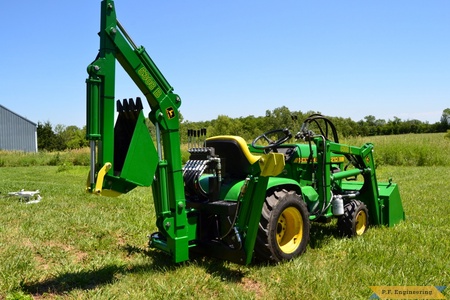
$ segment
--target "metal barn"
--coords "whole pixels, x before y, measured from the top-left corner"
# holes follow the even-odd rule
[[[12,150],[30,152],[37,152],[37,125],[25,118],[0,105],[0,150]]]

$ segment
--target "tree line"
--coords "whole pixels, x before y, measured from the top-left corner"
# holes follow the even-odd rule
[[[228,134],[242,136],[245,140],[249,141],[267,131],[278,128],[289,128],[293,134],[297,133],[300,129],[302,123],[308,116],[320,112],[309,111],[304,113],[300,111],[291,111],[287,107],[283,106],[272,110],[267,110],[265,116],[256,117],[251,115],[246,117],[233,118],[223,115],[219,115],[215,120],[200,122],[194,122],[184,121],[180,123],[181,136],[182,142],[187,143],[187,137],[186,133],[188,129],[194,129],[207,128],[207,136],[223,135]],[[340,137],[372,136],[379,135],[390,135],[414,133],[431,133],[444,132],[450,129],[450,107],[443,111],[440,121],[432,124],[418,120],[402,120],[396,116],[391,120],[378,119],[372,115],[365,116],[363,120],[355,121],[350,118],[334,117],[326,116],[332,121],[336,128]]]
[[[237,118],[231,118],[225,115],[219,115],[216,119],[198,122],[190,122],[180,117],[180,134],[182,143],[188,143],[188,130],[194,130],[207,129],[207,137],[218,135],[238,135],[249,141],[266,131],[278,128],[289,128],[294,134],[299,130],[303,120],[312,114],[319,112],[310,111],[304,113],[300,111],[292,111],[283,106],[272,110],[267,110],[264,116],[249,116]],[[450,129],[450,108],[446,108],[443,112],[440,120],[432,124],[418,120],[402,120],[397,117],[388,120],[378,119],[372,115],[365,116],[363,120],[355,121],[350,118],[334,117],[327,116],[335,125],[340,137],[388,135],[415,133],[429,133],[444,132]],[[48,151],[60,151],[87,147],[89,142],[85,139],[86,127],[80,128],[76,126],[66,126],[59,124],[54,127],[48,121],[43,123],[39,122],[37,127],[38,149]],[[155,128],[147,119],[147,125],[151,134],[155,137]]]

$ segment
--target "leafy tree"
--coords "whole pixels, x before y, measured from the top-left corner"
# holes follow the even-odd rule
[[[88,145],[88,141],[85,138],[85,132],[84,130],[72,125],[65,128],[64,132],[63,133],[62,132],[66,147],[70,149],[76,149],[84,147]]]
[[[364,118],[367,130],[367,135],[371,136],[376,135],[377,131],[376,123],[376,119],[375,116],[371,115],[369,115]]]
[[[51,150],[56,150],[61,151],[66,149],[67,148],[64,133],[66,127],[65,126],[61,124],[57,124],[54,129],[55,137],[55,148]]]
[[[292,116],[291,111],[285,106],[281,106],[283,107],[275,108],[272,112],[271,117],[268,121],[267,123],[271,125],[272,128],[268,129],[268,130],[272,129],[283,128],[288,127],[289,128],[292,123]]]
[[[67,149],[71,149],[80,148],[88,146],[88,142],[85,138],[86,128],[81,129],[76,126],[65,126],[61,124],[56,125],[53,130],[51,123],[49,121],[42,123],[38,122],[37,130],[38,144],[38,150],[55,151],[62,151]]]
[[[258,121],[262,119],[252,115],[247,117],[239,118],[239,120],[242,125],[241,134],[244,139],[248,140],[252,140],[258,136],[262,133],[262,122]]]
[[[242,124],[239,119],[233,119],[225,115],[219,115],[217,119],[213,122],[212,122],[210,130],[211,136],[218,135],[241,135],[242,133]]]
[[[333,117],[335,118],[331,118],[331,120],[334,124],[338,133],[339,138],[352,136],[356,136],[360,135],[360,132],[358,131],[358,127],[357,123],[349,118],[345,118]]]
[[[37,130],[38,150],[44,150],[51,151],[56,149],[56,135],[53,131],[51,123],[48,120],[44,123],[38,122]]]
[[[440,122],[442,126],[442,128],[445,132],[445,130],[450,128],[450,108],[445,108],[443,112],[441,117]]]

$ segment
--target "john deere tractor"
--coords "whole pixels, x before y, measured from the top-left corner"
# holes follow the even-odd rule
[[[114,0],[102,0],[101,5],[100,50],[94,61],[88,66],[87,93],[87,136],[91,149],[91,165],[86,190],[95,195],[118,196],[140,186],[152,186],[152,194],[158,231],[150,236],[149,245],[171,256],[174,262],[187,261],[193,252],[216,257],[242,264],[250,264],[254,259],[277,262],[294,258],[304,252],[309,240],[310,224],[315,221],[326,221],[337,217],[337,229],[345,236],[363,235],[369,224],[393,226],[405,218],[397,184],[391,182],[379,183],[376,178],[372,144],[366,144],[361,147],[340,144],[333,124],[322,115],[313,115],[306,119],[294,137],[289,129],[277,129],[262,134],[249,144],[241,137],[225,135],[211,137],[190,147],[190,160],[182,166],[180,143],[179,121],[181,100],[142,46],[137,47],[117,19]],[[114,94],[116,61],[122,66],[143,94],[150,109],[148,117],[155,127],[157,137],[151,138],[143,112],[144,105],[140,98],[116,100]],[[289,143],[293,137],[300,143]]]

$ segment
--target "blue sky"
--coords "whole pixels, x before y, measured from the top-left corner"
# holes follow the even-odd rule
[[[226,115],[233,118],[250,115],[263,116],[265,112],[284,105],[292,111],[317,111],[330,116],[348,117],[357,121],[371,114],[378,119],[416,119],[432,123],[438,122],[443,110],[450,107],[450,1],[380,0],[353,1],[249,0],[245,1],[167,0],[115,0],[118,17],[137,45],[143,45],[182,100],[181,112],[185,120],[198,121],[215,119],[219,115]],[[36,123],[50,121],[52,125],[75,125],[81,127],[85,125],[85,91],[86,67],[97,55],[99,42],[100,1],[86,0],[71,1],[44,0],[40,1],[0,1],[0,25],[2,29],[0,64],[0,104]],[[119,67],[116,90],[116,99],[142,96],[139,91]]]

